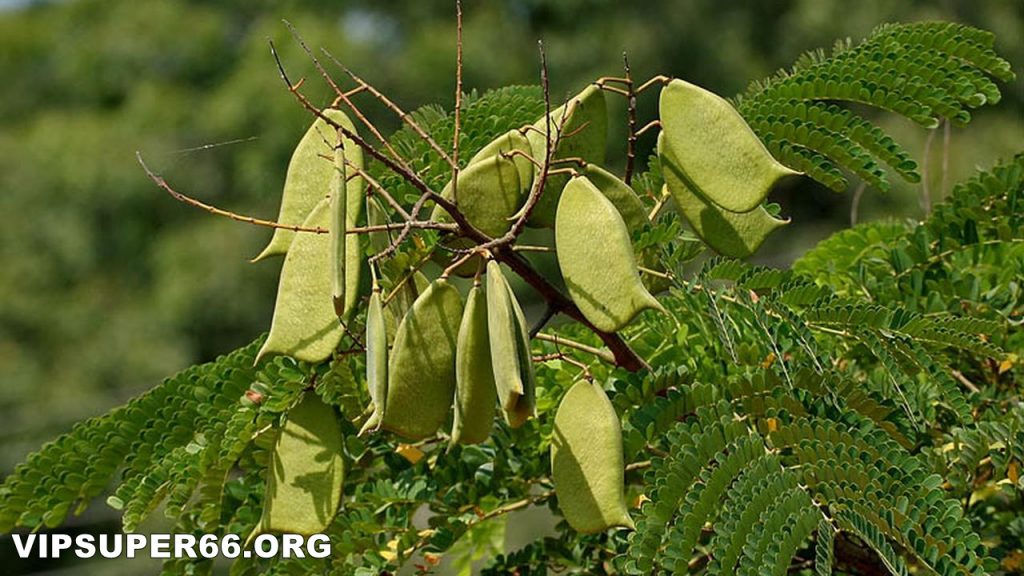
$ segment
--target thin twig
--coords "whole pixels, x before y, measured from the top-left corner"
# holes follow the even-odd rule
[[[463,17],[461,0],[456,0],[456,80],[453,139],[452,150],[452,175],[451,179],[452,185],[452,195],[453,203],[458,204],[459,149],[460,128],[461,122],[462,96],[463,70]]]
[[[323,110],[312,104],[306,96],[299,90],[301,83],[293,84],[288,77],[273,41],[269,42],[271,52],[277,66],[281,78],[285,83],[289,90],[302,106],[336,130],[341,131],[344,136],[353,142],[371,156],[381,162],[390,170],[405,180],[422,193],[430,193],[431,189],[421,177],[409,168],[400,164],[397,160],[390,158],[357,134],[345,127],[326,115]]]
[[[541,80],[545,103],[545,155],[540,172],[530,192],[524,205],[516,216],[516,220],[505,234],[486,243],[480,247],[492,251],[511,243],[520,235],[544,191],[547,180],[550,175],[566,169],[551,169],[553,154],[559,143],[566,123],[570,115],[564,114],[552,133],[551,106],[547,63],[542,41],[538,43],[541,65]]]
[[[542,363],[556,360],[565,362],[581,370],[581,376],[588,381],[592,381],[593,377],[589,368],[586,364],[567,355],[560,351],[540,356],[532,356],[531,360],[536,363]]]
[[[972,382],[960,371],[955,369],[951,369],[951,372],[956,379],[967,388],[970,392],[975,393],[980,393],[980,388]]]
[[[940,184],[939,197],[944,198],[946,194],[946,190],[948,173],[948,168],[951,134],[951,123],[947,118],[943,125],[943,141],[942,164],[942,168]]]
[[[636,132],[636,136],[641,136],[651,129],[661,128],[661,121],[656,119],[651,121],[646,124]]]
[[[150,169],[143,159],[141,152],[137,151],[135,156],[149,178],[158,186],[175,199],[186,204],[199,208],[216,215],[226,217],[236,221],[277,229],[283,229],[298,232],[305,232],[323,234],[329,233],[327,229],[319,227],[309,228],[298,225],[290,225],[243,215],[219,208],[190,197],[177,191],[170,186],[163,177],[156,174]]]
[[[654,222],[670,198],[670,194],[666,188],[658,198],[655,204],[652,208],[648,216],[648,221]]]
[[[346,159],[345,163],[347,167],[352,169],[356,175],[363,178],[372,189],[378,194],[384,197],[387,203],[397,212],[401,215],[403,219],[409,219],[410,215],[377,180],[371,176],[361,167]]]
[[[361,122],[385,148],[394,159],[410,172],[414,172],[406,159],[401,156],[379,130],[362,112],[352,101],[351,97],[366,90],[366,86],[360,86],[349,92],[343,91],[326,71],[299,33],[289,21],[284,19],[284,23],[296,41],[311,60],[321,75],[335,92],[337,96],[336,100],[344,103]]]
[[[657,85],[664,85],[671,81],[670,77],[663,75],[657,75],[644,83],[635,91],[639,94],[644,92],[651,87]]]
[[[866,188],[866,182],[861,181],[854,191],[851,199],[850,216],[850,225],[853,226],[857,224],[858,219],[859,207],[862,196]]]
[[[554,253],[556,252],[555,248],[547,246],[523,245],[516,245],[511,248],[515,252],[531,252]]]
[[[450,165],[454,164],[452,157],[416,122],[414,118],[378,89],[363,79],[324,49],[325,54],[355,82],[362,87],[391,111],[403,122],[407,125],[423,140],[444,160]]]
[[[605,349],[601,349],[571,340],[565,338],[557,335],[550,335],[539,331],[534,337],[540,340],[553,343],[557,346],[566,346],[595,356],[600,359],[610,363],[615,364],[615,356]]]
[[[921,189],[920,206],[925,216],[929,214],[931,210],[931,196],[929,186],[929,176],[930,154],[933,141],[935,136],[936,130],[932,129],[928,133],[925,143],[924,148],[922,164],[922,172]]]
[[[627,53],[623,51],[623,61],[625,80],[627,95],[627,107],[628,129],[626,166],[623,180],[627,185],[631,185],[632,178],[635,167],[637,132],[637,98],[632,77]]]

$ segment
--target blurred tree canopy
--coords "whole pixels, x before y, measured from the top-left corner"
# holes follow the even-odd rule
[[[454,9],[452,1],[82,0],[8,5],[0,14],[0,263],[0,439],[0,474],[45,439],[148,388],[165,376],[248,342],[269,325],[279,261],[249,265],[270,231],[215,218],[175,203],[149,183],[133,156],[137,149],[182,191],[238,212],[273,218],[290,151],[311,120],[285,90],[269,53],[266,40],[274,39],[293,77],[307,76],[310,86],[322,84],[281,20],[289,19],[313,47],[323,46],[408,109],[434,102],[450,107],[454,89]],[[963,22],[996,32],[998,51],[1016,66],[1019,81],[1005,88],[1002,104],[979,112],[969,128],[951,130],[946,181],[951,183],[1017,148],[1024,132],[1024,3],[1011,0],[867,0],[855,3],[817,0],[772,0],[763,2],[562,0],[467,0],[465,88],[478,90],[538,81],[537,39],[544,38],[555,97],[572,92],[599,76],[620,73],[624,50],[638,79],[664,73],[682,77],[728,96],[794,60],[803,52],[848,36],[858,40],[881,22],[941,19]],[[809,184],[793,190],[799,223],[764,250],[782,260],[849,221],[849,199]],[[918,216],[918,187],[901,187],[884,196],[867,191],[860,217]],[[893,119],[889,127],[919,158],[927,133]],[[942,130],[932,146],[932,195],[941,194]],[[372,119],[385,129],[397,127],[396,118],[366,101]],[[652,115],[657,99],[649,96],[640,101],[641,118]]]

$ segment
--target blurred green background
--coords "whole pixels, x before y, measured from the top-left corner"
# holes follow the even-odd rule
[[[0,477],[29,452],[83,418],[102,413],[188,365],[211,359],[251,340],[269,326],[279,261],[248,264],[270,235],[267,230],[223,220],[176,203],[149,183],[134,157],[136,149],[180,190],[238,212],[273,218],[288,156],[311,120],[283,88],[266,44],[273,38],[294,78],[305,76],[314,102],[327,104],[330,97],[280,20],[289,19],[311,45],[328,49],[408,109],[433,102],[450,108],[454,86],[454,9],[452,1],[87,0],[59,2],[0,1],[0,424]],[[620,74],[623,50],[628,52],[636,78],[668,73],[728,95],[794,61],[803,52],[849,36],[858,41],[880,22],[945,18],[995,31],[997,48],[1024,78],[1024,3],[1020,0],[866,0],[855,2],[812,0],[733,1],[465,0],[465,87],[478,90],[538,81],[537,39],[545,39],[554,96],[568,95],[598,76]],[[933,140],[929,184],[934,197],[975,170],[1024,148],[1024,80],[1004,87],[1004,101],[977,113],[969,127],[950,131],[947,174],[942,175],[943,134]],[[808,182],[777,199],[796,222],[762,250],[762,260],[784,264],[819,238],[849,224],[851,194],[837,195]],[[9,573],[96,574],[152,573],[151,562],[18,563],[8,536],[0,539],[0,570]],[[920,216],[920,186],[899,185],[885,195],[868,189],[860,205],[859,219]],[[901,119],[882,116],[879,121],[920,159],[927,133]],[[116,529],[116,516],[101,503],[73,524],[72,530]],[[612,98],[612,142],[622,142],[625,129],[621,103]],[[387,132],[397,126],[395,117],[366,101],[371,118]],[[655,115],[655,95],[640,99],[641,123]],[[621,147],[614,148],[613,162],[622,162]],[[654,142],[642,140],[643,158]]]

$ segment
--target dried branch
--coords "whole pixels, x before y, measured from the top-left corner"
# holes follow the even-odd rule
[[[368,154],[382,163],[390,170],[401,177],[418,190],[425,194],[431,192],[430,188],[422,178],[406,165],[398,160],[390,158],[357,134],[330,118],[319,108],[310,102],[308,98],[300,91],[301,81],[296,85],[291,82],[285,70],[273,41],[269,42],[271,52],[279,71],[280,76],[287,86],[289,90],[302,106],[353,142]]]
[[[420,196],[400,226],[401,231],[385,250],[370,258],[371,264],[394,253],[418,222],[419,213],[428,200],[434,202],[450,215],[459,234],[477,243],[479,249],[489,249],[494,240],[472,225],[450,200],[433,191],[419,175],[400,160],[393,159],[350,130],[328,117],[301,92],[301,84],[292,84],[273,43],[269,47],[282,79],[292,94],[303,107],[335,129],[420,192]],[[617,365],[634,372],[649,367],[618,334],[602,332],[586,319],[576,305],[515,252],[497,250],[493,256],[508,266],[546,300],[553,315],[560,312],[581,323],[600,337],[610,351]],[[558,127],[552,127],[551,104],[547,66],[542,44],[539,44],[541,59],[541,77],[545,103],[545,157],[542,167],[522,213],[498,246],[510,243],[520,234],[540,195],[543,191],[551,167],[553,151],[559,140],[567,117],[563,117]],[[390,100],[350,71],[324,50],[330,58],[363,88],[387,104]],[[403,111],[392,103],[391,109],[397,112],[403,120],[422,136],[430,137]],[[427,140],[433,149],[450,162],[451,158],[431,140]]]
[[[296,232],[306,232],[324,234],[329,231],[324,228],[307,228],[300,225],[290,225],[239,214],[210,205],[179,192],[172,188],[163,177],[153,172],[145,162],[140,151],[136,151],[136,157],[148,177],[158,186],[175,199],[186,204],[202,209],[212,214],[229,218],[233,220],[250,224],[272,228],[290,230]]]
[[[551,105],[548,71],[545,52],[542,42],[538,42],[541,68],[541,81],[545,104],[545,154],[541,168],[524,205],[510,229],[503,235],[484,244],[481,248],[494,250],[511,243],[521,234],[527,222],[545,189],[548,178],[553,171],[551,169],[554,151],[558,145],[569,115],[563,114],[552,136]]]
[[[635,168],[637,132],[637,98],[632,77],[627,53],[623,51],[623,60],[626,90],[627,92],[627,110],[628,126],[627,149],[626,166],[623,181],[630,186]]]
[[[461,0],[456,0],[456,21],[457,25],[456,40],[456,79],[453,140],[451,157],[452,177],[451,176],[453,201],[457,206],[459,166],[459,154],[460,148],[459,144],[461,120],[463,72],[463,17]]]
[[[293,37],[314,64],[320,74],[336,93],[335,105],[340,101],[344,103],[356,117],[374,136],[385,148],[395,161],[411,173],[415,173],[408,161],[399,154],[379,130],[351,100],[352,96],[367,90],[367,86],[360,86],[348,92],[342,90],[325,69],[298,32],[288,21],[284,19],[283,23],[287,26]],[[333,57],[327,52],[328,57]],[[277,63],[281,69],[280,62]]]
[[[390,110],[403,122],[407,125],[422,139],[444,160],[450,165],[454,164],[452,157],[416,122],[414,118],[374,86],[363,79],[327,51],[322,50],[332,61],[337,66],[362,88],[363,88]]]
[[[534,337],[540,340],[553,343],[557,346],[564,346],[578,350],[592,355],[606,362],[614,364],[615,360],[614,355],[610,353],[607,349],[600,349],[556,335],[550,335],[539,331]]]

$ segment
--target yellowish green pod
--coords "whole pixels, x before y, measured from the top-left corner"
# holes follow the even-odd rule
[[[642,311],[649,308],[663,310],[660,304],[647,290],[641,281],[628,229],[615,205],[584,176],[576,176],[567,183],[561,195],[556,216],[555,239],[559,267],[571,298],[589,322],[601,331],[612,332],[620,330]]]
[[[634,528],[625,500],[623,448],[620,423],[613,406],[600,386],[588,381],[579,381],[564,396],[555,415],[551,449],[551,471],[560,509],[571,527],[578,532],[587,534],[600,532],[615,526]]]
[[[339,145],[334,148],[334,173],[332,177],[332,183],[330,199],[330,235],[332,282],[332,301],[337,317],[343,321],[345,317],[346,291],[347,231],[347,200],[345,192],[346,175],[345,152],[343,146]]]
[[[506,420],[512,428],[517,428],[536,415],[536,378],[531,357],[529,331],[524,314],[510,286],[506,282],[506,286],[516,320],[515,324],[516,334],[519,340],[517,355],[520,378],[523,384],[523,392],[511,410],[505,412]]]
[[[267,472],[267,485],[263,513],[257,531],[261,533],[276,532],[310,535],[324,532],[336,514],[341,502],[344,472],[342,428],[339,415],[333,407],[324,403],[315,393],[307,392],[298,404],[288,411],[287,418],[276,439]]]
[[[500,154],[508,155],[515,164],[518,170],[520,185],[525,193],[532,184],[535,168],[533,163],[524,154],[528,156],[532,154],[530,141],[518,129],[513,129],[492,141],[478,151],[468,162],[467,166],[490,158]],[[517,151],[522,154],[512,154]]]
[[[368,430],[376,427],[382,419],[386,404],[388,361],[388,342],[384,315],[379,288],[375,288],[369,299],[367,315],[365,340],[366,356],[366,376],[369,393],[374,410],[373,414],[367,423],[370,427],[363,427]]]
[[[455,406],[451,444],[474,444],[484,442],[490,435],[495,417],[496,395],[495,381],[492,368],[488,329],[487,300],[482,288],[476,284],[469,292],[458,335],[456,355],[456,379]]]
[[[659,137],[658,150],[666,189],[671,195],[677,207],[690,224],[695,233],[717,252],[735,258],[745,258],[753,254],[770,234],[779,228],[788,224],[789,220],[779,219],[773,216],[762,206],[743,213],[730,212],[717,205],[693,190],[681,174],[673,151],[664,138]]]
[[[323,158],[332,156],[332,149],[337,141],[337,130],[321,118],[317,118],[300,141],[293,153],[287,171],[277,223],[291,225],[298,225],[305,221],[315,206],[329,194],[332,180],[335,171],[333,163]],[[264,250],[254,258],[254,262],[271,256],[285,254],[295,237],[296,232],[280,228],[275,230],[271,240]],[[345,113],[336,109],[324,110],[324,115],[355,134],[355,128]],[[363,165],[363,151],[348,139],[343,139],[348,160],[359,167]],[[362,204],[362,178],[353,178],[347,185],[349,198]],[[357,208],[352,216],[357,216],[361,210]]]
[[[553,159],[581,158],[589,163],[604,163],[607,138],[607,106],[603,90],[593,85],[589,86],[572,98],[564,105],[551,112],[551,139],[553,145],[555,131],[564,117],[569,115],[563,128],[563,136],[553,153]],[[569,177],[565,175],[548,176],[544,191],[534,209],[528,222],[532,227],[554,227],[556,209],[560,193]],[[543,116],[535,123],[527,134],[534,158],[542,165],[546,152],[545,137],[548,127]],[[535,177],[539,169],[535,167]]]
[[[529,348],[529,337],[523,313],[497,262],[492,260],[487,264],[487,303],[488,335],[490,347],[490,358],[498,401],[505,414],[506,419],[512,427],[518,427],[534,414],[535,394],[535,378]]]
[[[633,188],[616,176],[600,166],[588,163],[582,172],[598,190],[608,198],[619,212],[627,226],[631,230],[642,228],[649,220],[643,205]]]
[[[386,212],[376,197],[369,197],[366,199],[367,211],[367,224],[370,226],[380,226],[390,223]],[[369,245],[374,253],[378,253],[384,251],[390,243],[389,232],[383,231],[371,232],[367,234]]]
[[[445,421],[452,405],[456,382],[455,361],[458,334],[463,311],[462,298],[457,289],[445,279],[438,279],[428,286],[419,296],[405,315],[398,327],[388,366],[388,385],[385,400],[385,409],[380,421],[380,427],[410,439],[421,439],[433,435]]]
[[[714,93],[682,80],[674,79],[661,91],[659,113],[664,136],[676,159],[679,172],[692,191],[731,212],[747,212],[759,207],[778,180],[800,174],[776,161],[740,115],[730,103]]]
[[[280,276],[277,297],[270,332],[257,357],[257,362],[266,356],[277,354],[286,355],[302,361],[317,363],[329,358],[340,342],[343,332],[332,304],[331,243],[328,235],[302,231],[297,235],[286,255]],[[302,225],[307,228],[327,228],[330,221],[330,201],[325,198],[316,206]]]
[[[473,226],[491,237],[496,237],[505,233],[511,225],[510,218],[517,212],[524,202],[528,189],[523,187],[515,159],[494,155],[468,164],[466,168],[458,174],[458,193],[454,195],[451,181],[442,192],[442,196],[450,200],[454,197],[461,212]],[[431,219],[442,222],[450,222],[450,216],[440,206],[436,206]]]

